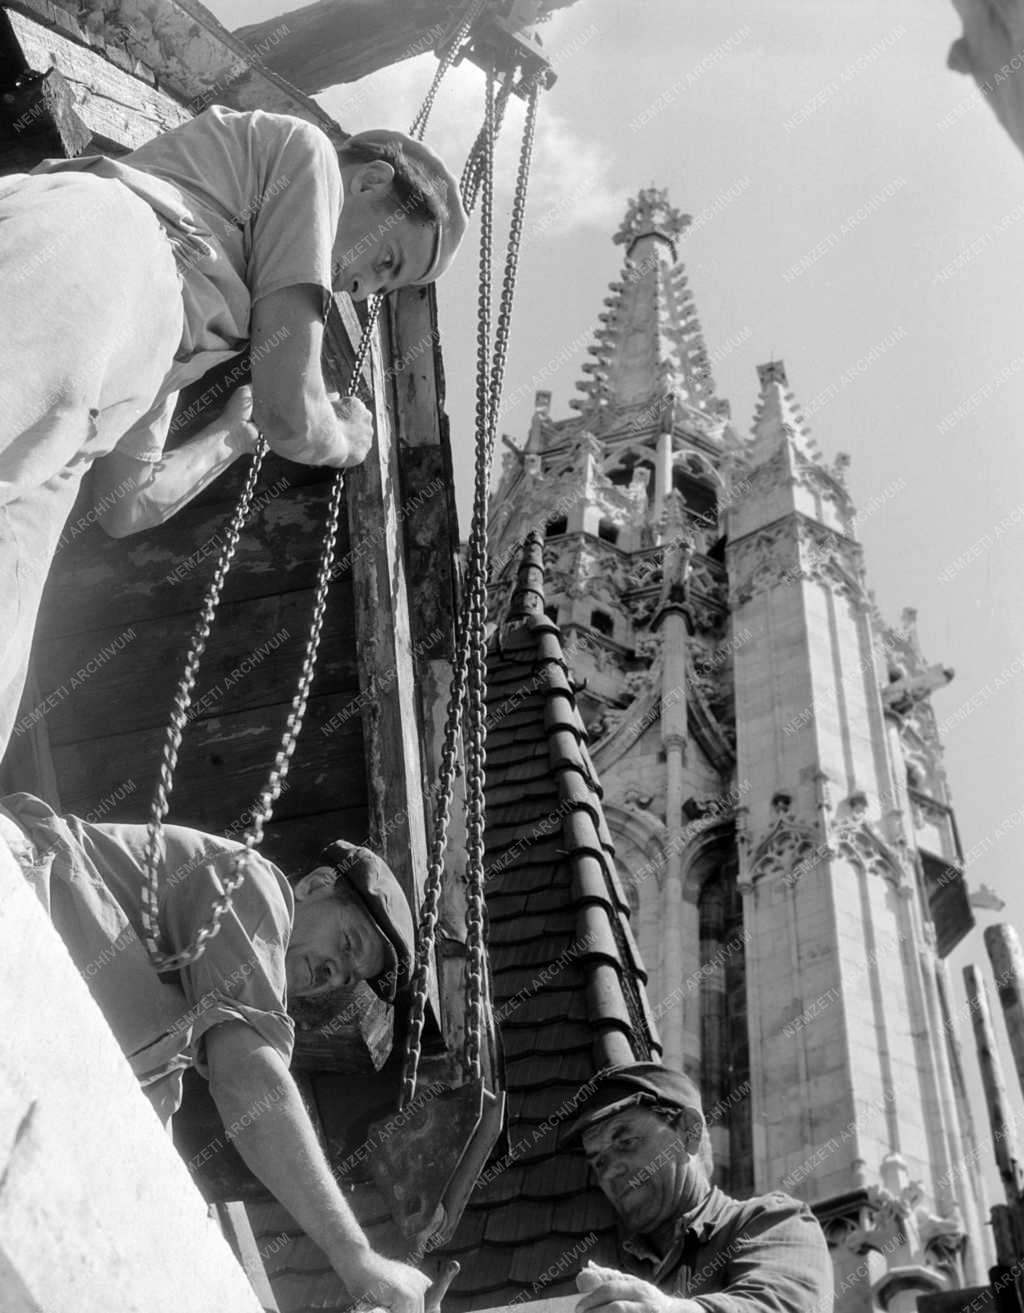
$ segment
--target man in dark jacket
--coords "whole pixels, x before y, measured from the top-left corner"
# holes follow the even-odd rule
[[[579,1091],[583,1112],[567,1134],[570,1141],[579,1139],[600,1186],[620,1218],[622,1271],[588,1265],[578,1275],[578,1313],[773,1313],[830,1313],[833,1308],[833,1267],[821,1229],[807,1205],[780,1192],[738,1201],[711,1185],[712,1157],[698,1089],[686,1076],[654,1063],[642,1062],[606,1069]]]

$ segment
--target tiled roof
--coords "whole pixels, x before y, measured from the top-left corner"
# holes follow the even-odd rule
[[[486,886],[489,954],[496,1016],[505,1057],[509,1115],[507,1144],[485,1170],[446,1253],[463,1266],[445,1301],[445,1313],[571,1293],[577,1268],[588,1259],[614,1261],[615,1221],[608,1203],[590,1180],[581,1154],[558,1149],[559,1133],[573,1119],[573,1097],[581,1083],[610,1063],[658,1057],[659,1045],[644,988],[646,977],[628,922],[628,905],[615,870],[613,850],[557,626],[544,614],[542,540],[533,534],[526,543],[508,620],[492,640],[488,662],[487,809]]]
[[[480,1177],[457,1231],[442,1255],[457,1258],[462,1268],[443,1304],[446,1313],[571,1293],[579,1266],[589,1258],[612,1263],[616,1255],[614,1215],[577,1152],[558,1150],[559,1133],[574,1117],[574,1094],[596,1071],[610,1064],[657,1057],[661,1051],[644,987],[646,977],[628,921],[628,905],[615,870],[614,852],[557,627],[543,612],[543,543],[532,534],[525,546],[509,617],[491,641],[488,658],[486,889],[489,955],[496,1020],[504,1055],[509,1117],[507,1136]],[[293,1227],[291,1237],[282,1236],[282,1211],[268,1204],[254,1225],[283,1313],[343,1307],[347,1302],[318,1249]],[[379,1208],[380,1197],[370,1188],[352,1203],[365,1225]],[[370,1237],[387,1250],[386,1225]]]

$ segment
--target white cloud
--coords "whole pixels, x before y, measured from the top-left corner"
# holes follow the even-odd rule
[[[561,115],[544,113],[542,103],[539,117],[533,171],[530,187],[531,209],[539,227],[552,236],[564,235],[579,227],[593,227],[605,232],[615,227],[625,208],[625,199],[609,180],[610,156],[601,141],[584,139]]]
[[[565,117],[547,110],[541,97],[526,220],[550,236],[562,236],[584,225],[607,231],[616,224],[624,209],[626,199],[609,183],[610,158],[604,143],[581,136]],[[318,98],[324,107],[347,130],[356,131],[373,127],[408,128],[431,82],[436,64],[434,56],[427,54],[383,70],[353,84],[333,88]],[[426,141],[443,156],[458,177],[483,119],[483,73],[468,61],[449,71],[441,87],[427,128]],[[514,188],[525,109],[523,102],[513,97],[500,138],[496,158],[496,196],[501,211],[506,212]]]

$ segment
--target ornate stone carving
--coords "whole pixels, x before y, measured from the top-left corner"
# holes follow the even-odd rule
[[[809,489],[825,501],[833,504],[846,532],[852,533],[855,515],[852,501],[843,483],[838,477],[819,462],[811,458],[794,446],[794,481]]]
[[[755,883],[761,880],[782,881],[787,886],[795,885],[802,876],[808,873],[827,850],[820,840],[815,826],[798,820],[793,814],[791,795],[778,793],[772,804],[777,817],[772,827],[756,846],[749,860],[750,882]]]
[[[887,709],[891,709],[900,714],[907,714],[915,704],[928,697],[937,689],[946,686],[953,678],[955,672],[950,668],[935,664],[913,673],[908,672],[905,667],[899,669],[898,676],[882,689],[882,700]]]
[[[868,1207],[860,1225],[848,1231],[846,1246],[859,1254],[873,1250],[885,1256],[889,1271],[876,1282],[875,1291],[882,1308],[887,1306],[885,1291],[896,1286],[917,1285],[922,1293],[937,1289],[954,1288],[962,1281],[961,1262],[966,1236],[959,1208],[954,1204],[949,1214],[941,1215],[932,1210],[920,1181],[909,1180],[905,1161],[897,1154],[889,1154],[881,1166],[882,1183],[868,1186]]]
[[[729,570],[732,587],[730,597],[734,606],[742,605],[758,595],[782,584],[803,580],[815,580],[859,606],[867,606],[868,600],[861,579],[861,550],[859,544],[805,516],[797,514],[763,529],[741,540],[730,549]]]
[[[624,220],[612,239],[615,243],[629,246],[637,239],[648,234],[657,233],[668,239],[674,246],[675,240],[681,236],[692,221],[691,217],[669,204],[667,190],[651,187],[639,190],[638,196],[630,200]]]
[[[887,843],[865,818],[866,800],[865,807],[851,808],[849,812],[835,823],[833,834],[833,842],[836,853],[867,873],[878,875],[900,890],[905,887],[908,873],[906,857]]]

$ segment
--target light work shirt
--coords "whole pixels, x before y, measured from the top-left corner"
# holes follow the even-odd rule
[[[285,956],[294,914],[294,897],[285,877],[275,865],[256,854],[217,932],[196,964],[158,974],[142,942],[141,894],[145,878],[146,826],[93,823],[72,816],[60,817],[44,802],[26,793],[0,798],[0,811],[17,823],[25,839],[15,855],[43,903],[139,1079],[165,1119],[181,1102],[181,1071],[191,1065],[208,1078],[205,1037],[218,1023],[245,1022],[289,1064],[294,1041],[294,1025],[286,1010]],[[163,952],[177,952],[189,945],[205,922],[242,845],[181,826],[166,826],[166,855],[159,872],[158,903]]]
[[[780,1192],[738,1201],[713,1186],[696,1213],[681,1219],[673,1244],[662,1258],[649,1249],[640,1237],[621,1238],[619,1245],[630,1261],[629,1271],[671,1295],[694,1300],[709,1313],[832,1313],[834,1302],[833,1266],[823,1233],[808,1205]]]
[[[322,130],[300,118],[261,111],[237,112],[214,105],[186,123],[157,136],[132,153],[115,159],[99,156],[44,161],[34,172],[84,171],[125,185],[153,209],[174,249],[182,284],[184,330],[175,362],[153,411],[118,443],[119,451],[150,462],[160,460],[177,390],[201,377],[215,364],[242,351],[249,345],[251,305],[260,298],[293,285],[314,284],[322,290],[324,315],[331,299],[332,252],[342,208],[343,188],[336,148]]]

